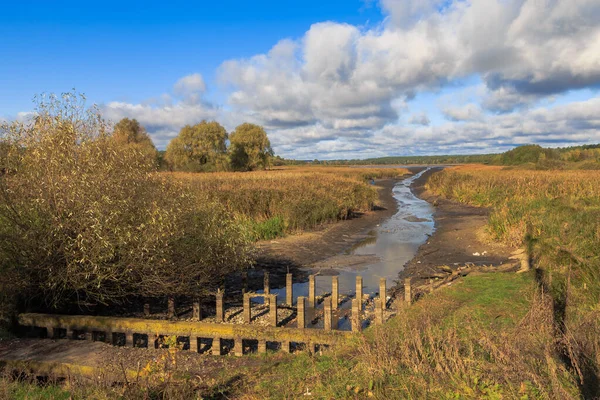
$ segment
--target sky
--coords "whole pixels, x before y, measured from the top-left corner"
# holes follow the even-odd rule
[[[89,104],[97,103],[105,117],[115,122],[124,117],[136,118],[149,132],[157,147],[163,150],[184,125],[216,119],[230,132],[243,121],[264,125],[276,154],[291,159],[345,159],[400,155],[497,153],[519,145],[533,143],[551,147],[600,143],[600,0],[364,0],[244,1],[222,0],[215,2],[65,2],[4,2],[0,9],[0,120],[22,119],[32,111],[35,94],[65,92],[74,89],[85,94]]]

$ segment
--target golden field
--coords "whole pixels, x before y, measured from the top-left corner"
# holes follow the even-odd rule
[[[563,278],[570,271],[570,279],[592,291],[590,301],[600,295],[600,264],[597,250],[600,246],[600,171],[562,170],[538,171],[471,165],[450,168],[433,176],[428,183],[428,189],[443,197],[478,206],[489,207],[491,211],[488,227],[490,234],[496,239],[513,246],[530,245],[533,256],[541,268],[559,273]]]
[[[255,239],[269,239],[285,233],[314,228],[320,224],[348,218],[352,213],[370,210],[378,199],[377,189],[368,183],[369,179],[390,178],[399,177],[410,173],[405,169],[381,168],[323,167],[283,167],[271,170],[241,173],[225,172],[199,174],[178,172],[162,173],[184,183],[208,201],[217,201],[248,226]]]

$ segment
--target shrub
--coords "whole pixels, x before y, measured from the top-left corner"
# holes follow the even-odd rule
[[[85,109],[83,97],[68,92],[61,99],[54,97],[40,99],[35,118],[27,123],[12,123],[3,125],[0,132],[7,149],[5,158],[8,172],[0,177],[0,261],[2,293],[16,295],[22,300],[37,301],[56,307],[75,301],[80,305],[119,303],[129,296],[156,296],[186,294],[198,294],[233,270],[242,268],[248,263],[247,240],[239,227],[221,206],[154,172],[152,163],[137,147],[121,146],[112,139],[106,124],[94,109]]]

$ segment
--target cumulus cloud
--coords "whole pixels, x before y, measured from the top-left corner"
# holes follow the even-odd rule
[[[430,124],[430,120],[426,114],[425,113],[422,113],[418,114],[414,114],[408,119],[409,124],[418,125],[428,126]]]
[[[268,53],[241,60],[229,60],[220,67],[220,79],[235,88],[228,101],[238,111],[250,114],[273,128],[281,128],[316,124],[337,129],[340,136],[357,129],[379,129],[398,120],[398,112],[391,104],[398,99],[410,99],[417,91],[434,89],[473,75],[480,76],[489,93],[480,106],[494,112],[507,112],[532,105],[545,96],[600,84],[600,3],[595,0],[580,0],[569,2],[550,0],[489,0],[453,1],[381,0],[381,7],[389,15],[381,26],[366,31],[350,25],[331,22],[314,24],[299,41],[286,40],[279,43]],[[449,110],[449,114],[465,119],[457,114],[458,110]],[[475,118],[472,108],[466,119]]]
[[[379,0],[386,17],[381,24],[367,29],[335,22],[315,23],[300,38],[280,40],[267,53],[223,62],[216,73],[228,100],[224,108],[206,101],[206,84],[201,74],[190,74],[176,82],[171,92],[139,104],[113,102],[104,106],[105,113],[115,120],[125,116],[136,118],[147,127],[160,148],[184,125],[216,117],[230,129],[244,121],[262,124],[267,128],[276,152],[284,156],[300,158],[335,158],[381,156],[389,154],[501,151],[516,143],[580,143],[600,140],[598,122],[600,107],[596,99],[548,108],[539,107],[543,100],[579,89],[600,87],[600,2],[592,0]],[[468,80],[480,81],[482,90],[476,96],[458,100],[453,97],[440,108],[447,122],[433,125],[426,114],[410,114],[410,102],[423,91],[434,93],[443,88],[459,88]]]
[[[209,120],[218,118],[220,114],[219,108],[204,100],[203,95],[206,90],[206,85],[203,78],[200,74],[196,73],[180,78],[173,86],[172,94],[165,93],[157,98],[150,99],[140,104],[136,104],[114,101],[100,106],[105,118],[116,122],[123,118],[135,118],[145,127],[158,148],[165,148],[169,141],[178,134],[180,129],[185,125],[197,123],[205,119]]]
[[[196,73],[185,76],[177,81],[174,86],[174,93],[181,95],[186,95],[190,93],[202,93],[206,91],[206,85],[203,78],[201,74]]]
[[[326,159],[341,158],[363,158],[393,155],[457,154],[501,152],[520,144],[537,143],[549,146],[565,146],[581,143],[600,143],[600,98],[593,98],[589,100],[550,107],[538,107],[521,112],[487,115],[482,115],[480,119],[449,121],[440,125],[429,125],[405,126],[398,124],[391,124],[367,134],[353,137],[340,137],[335,130],[329,130],[321,126],[276,131],[276,142],[278,153],[290,157],[310,159],[317,157]]]
[[[483,119],[483,114],[480,108],[476,104],[470,103],[460,106],[447,106],[442,109],[444,116],[448,119],[454,121],[474,121]]]

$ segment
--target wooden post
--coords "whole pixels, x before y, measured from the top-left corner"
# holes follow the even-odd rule
[[[265,305],[269,305],[270,297],[269,298],[270,292],[270,286],[269,277],[269,273],[270,272],[266,271],[264,273],[264,295],[265,295],[264,299],[264,303]]]
[[[374,311],[375,313],[375,322],[378,326],[383,324],[383,313],[384,309],[385,308],[381,306],[382,299],[377,300],[376,298],[375,303]]]
[[[150,349],[155,349],[156,347],[156,337],[154,333],[147,333],[147,348]]]
[[[380,308],[384,310],[387,308],[387,297],[386,278],[380,278],[379,287],[379,293],[381,301]]]
[[[297,328],[300,329],[304,329],[306,326],[306,318],[305,301],[305,297],[301,296],[300,295],[297,299]]]
[[[235,338],[234,341],[234,355],[239,357],[243,355],[243,339],[239,338]]]
[[[290,306],[293,306],[293,278],[291,273],[287,273],[286,276],[286,304]]]
[[[194,336],[190,336],[189,338],[190,346],[190,351],[194,353],[198,353],[198,347],[199,337]]]
[[[271,294],[273,295],[269,295],[270,303],[269,320],[270,318],[270,326],[275,327],[277,327],[277,294]]]
[[[192,313],[192,319],[195,321],[200,321],[202,317],[201,314],[201,310],[200,303],[199,301],[195,301],[193,302]]]
[[[105,332],[105,342],[111,345],[113,345],[114,341],[113,340],[113,334],[112,330],[108,330],[106,331]]]
[[[352,315],[351,313],[352,331],[354,332],[358,332],[362,330],[361,309],[361,302],[356,298],[352,300]]]
[[[411,304],[412,300],[411,285],[411,278],[405,278],[404,288],[405,290],[405,294],[404,292],[405,297],[405,301],[409,304]]]
[[[150,315],[150,305],[149,303],[145,303],[144,306],[144,315],[145,317],[149,317]]]
[[[281,344],[281,350],[285,352],[286,353],[291,353],[291,343],[288,341],[282,341]]]
[[[324,301],[324,330],[328,331],[332,330],[332,301],[330,297],[326,297]]]
[[[339,303],[339,277],[337,276],[332,276],[332,289],[331,294],[332,308],[333,310],[337,310]]]
[[[85,332],[85,340],[88,341],[93,341],[93,332],[88,330],[88,331]]]
[[[175,308],[175,301],[174,297],[170,296],[168,298],[168,312],[167,317],[170,319],[174,318],[176,313]]]
[[[243,298],[243,310],[244,322],[248,324],[252,323],[251,322],[251,297],[249,293],[244,293]]]
[[[131,331],[126,331],[125,334],[125,347],[134,347],[133,336],[133,332]]]
[[[261,354],[266,354],[267,350],[266,344],[266,340],[259,340],[258,343],[258,353]]]
[[[74,332],[72,328],[68,326],[66,329],[66,339],[74,339]]]
[[[212,342],[212,346],[211,349],[212,355],[221,355],[221,338],[215,337],[217,338],[213,338]]]
[[[359,302],[359,306],[361,311],[362,311],[363,293],[363,280],[362,276],[357,276],[356,279],[356,298]]]
[[[430,293],[433,293],[434,291],[434,286],[433,279],[429,279],[429,289]]]
[[[216,298],[216,322],[220,323],[224,322],[224,306],[223,302],[224,292],[219,289],[215,296]]]
[[[308,303],[308,307],[312,309],[313,308],[315,307],[315,275],[310,274],[309,279],[309,286]]]
[[[47,338],[52,339],[54,339],[55,334],[55,330],[54,327],[46,327],[47,333]]]

